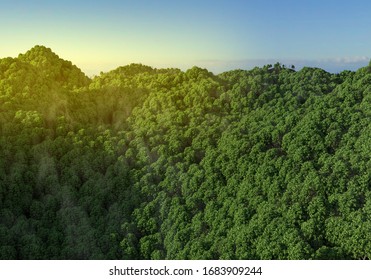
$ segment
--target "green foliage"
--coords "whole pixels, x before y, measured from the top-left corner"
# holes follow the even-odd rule
[[[371,125],[371,76],[369,66],[354,72],[346,71],[333,75],[317,68],[304,68],[297,72],[278,63],[249,71],[235,70],[216,75],[204,69],[194,67],[184,72],[178,69],[156,69],[139,64],[131,64],[89,79],[73,63],[61,59],[48,48],[38,45],[23,55],[0,60],[0,259],[371,259]]]

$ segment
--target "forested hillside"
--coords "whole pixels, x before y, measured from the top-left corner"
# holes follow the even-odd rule
[[[157,69],[138,64],[124,66],[90,79],[73,64],[60,58],[46,47],[36,46],[18,58],[0,58],[0,259],[371,259],[371,65],[355,72],[329,73],[317,68],[304,68],[297,72],[278,63],[249,71],[235,70],[217,75],[196,66],[184,72],[178,69]]]

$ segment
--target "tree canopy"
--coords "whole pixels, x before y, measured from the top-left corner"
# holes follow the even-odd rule
[[[139,64],[130,64],[89,79],[77,66],[63,59],[44,46],[37,46],[15,58],[0,58],[0,259],[371,259],[371,72],[369,66],[354,72],[349,71],[333,74],[317,68],[287,68],[279,63],[249,70],[233,70],[216,75],[205,69],[194,67],[186,71],[175,69],[158,69]]]

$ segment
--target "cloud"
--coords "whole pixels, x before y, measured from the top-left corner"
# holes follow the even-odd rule
[[[320,60],[320,62],[331,63],[345,64],[362,63],[368,63],[370,60],[370,58],[366,56],[355,56],[351,57],[343,57],[331,58]]]
[[[278,62],[287,66],[295,65],[295,69],[299,70],[304,67],[314,67],[321,68],[329,72],[336,73],[346,70],[354,71],[360,68],[368,65],[370,58],[366,56],[350,56],[348,57],[338,57],[318,59],[273,59],[275,58],[267,59],[252,59],[230,60],[221,60],[217,59],[199,60],[195,61],[195,65],[206,68],[211,71],[215,73],[219,73],[230,70],[239,69],[244,69],[248,70],[257,67],[261,67],[268,64],[274,64]]]
[[[318,67],[325,69],[326,71],[333,72],[340,72],[344,70],[349,70],[354,71],[362,67],[363,67],[367,66],[370,61],[370,58],[366,56],[354,56],[352,57],[341,57],[331,58],[319,60],[317,61]],[[314,65],[317,62],[313,62]]]

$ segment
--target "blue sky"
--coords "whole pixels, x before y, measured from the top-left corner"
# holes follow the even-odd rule
[[[119,66],[131,63],[141,63],[156,67],[174,67],[186,69],[195,65],[207,68],[215,73],[238,68],[247,69],[278,61],[284,64],[294,64],[299,68],[305,65],[323,68],[328,71],[337,72],[346,69],[354,70],[368,64],[371,54],[371,1],[300,0],[221,0],[155,1],[131,0],[81,1],[77,0],[53,1],[38,0],[30,1],[0,1],[0,39],[0,57],[15,56],[26,51],[35,45],[44,45],[53,49],[60,57],[70,60],[89,75],[114,69]]]

